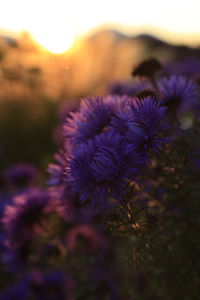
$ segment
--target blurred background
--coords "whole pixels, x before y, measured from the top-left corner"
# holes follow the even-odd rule
[[[23,162],[33,163],[42,170],[46,169],[48,163],[53,160],[53,154],[61,145],[60,130],[61,124],[68,110],[73,109],[82,97],[104,95],[109,92],[109,87],[116,82],[133,82],[131,75],[133,68],[141,61],[151,57],[155,57],[164,64],[176,64],[180,60],[194,59],[194,66],[200,67],[200,20],[199,16],[200,6],[199,0],[181,1],[161,1],[157,0],[145,1],[125,0],[121,1],[107,0],[96,1],[88,0],[80,1],[48,0],[2,0],[0,14],[0,169],[2,170],[13,164]]]

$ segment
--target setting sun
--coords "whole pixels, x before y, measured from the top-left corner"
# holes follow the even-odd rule
[[[74,36],[73,32],[66,32],[66,29],[62,31],[63,30],[58,30],[59,33],[57,34],[52,33],[54,32],[55,28],[54,28],[53,32],[45,31],[41,31],[38,27],[38,30],[36,29],[32,31],[32,37],[44,48],[50,52],[58,54],[62,53],[65,51],[69,50],[72,46],[75,40],[75,36]]]
[[[16,31],[24,30],[29,32],[35,41],[48,51],[55,53],[61,53],[71,48],[71,47],[76,39],[76,29],[74,13],[75,9],[73,2],[67,2],[62,0],[54,1],[50,1],[46,0],[40,1],[37,0],[33,1],[20,0],[15,3],[11,2],[13,1],[7,1],[4,5],[5,9],[9,10],[9,3],[10,2],[10,7],[12,7],[12,11],[9,11],[10,16],[9,21],[2,16],[1,22],[8,25],[0,26],[3,29],[8,29]]]
[[[35,22],[30,22],[28,29],[34,39],[47,50],[54,53],[61,53],[65,51],[70,49],[76,39],[75,24],[73,15],[74,7],[72,2],[68,2],[60,0],[58,1],[49,1],[43,0],[37,6],[33,6],[34,13],[37,17]]]

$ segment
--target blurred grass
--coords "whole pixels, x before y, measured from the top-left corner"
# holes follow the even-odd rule
[[[11,164],[24,161],[32,163],[41,168],[44,168],[56,149],[52,139],[52,132],[56,125],[56,111],[57,103],[50,101],[47,99],[39,99],[42,101],[32,102],[26,99],[17,100],[9,99],[3,99],[5,100],[0,102],[0,142],[1,152],[0,157],[2,169]]]

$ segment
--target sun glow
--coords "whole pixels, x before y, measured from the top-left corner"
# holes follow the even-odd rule
[[[32,35],[33,39],[49,52],[57,54],[63,53],[71,48],[75,41],[75,37],[72,32],[66,32],[66,30],[63,32],[59,30],[59,34],[56,34],[52,36],[52,32],[46,31],[48,32],[42,31],[44,32],[36,31],[32,31]]]
[[[58,1],[46,0],[33,0],[35,1],[19,0],[17,1],[7,0],[4,5],[4,7],[9,13],[9,20],[8,17],[8,13],[6,17],[0,13],[0,17],[1,23],[8,24],[7,26],[4,25],[5,29],[8,29],[18,31],[24,31],[29,32],[34,40],[38,43],[44,48],[50,52],[57,53],[61,53],[71,48],[74,42],[77,38],[77,32],[75,19],[75,6],[73,1],[57,0]],[[12,6],[12,10],[8,9]]]
[[[67,1],[61,0],[55,1],[43,0],[35,8],[35,15],[37,15],[35,22],[30,22],[29,27],[29,31],[34,39],[41,45],[49,51],[55,53],[61,53],[71,48],[76,38],[76,26],[73,12],[74,8],[72,1]]]
[[[1,1],[0,20],[0,29],[9,30],[16,32],[25,31],[30,33],[34,40],[40,44],[50,52],[59,53],[63,52],[71,48],[72,44],[81,36],[96,27],[102,26],[105,24],[116,24],[118,29],[124,27],[131,29],[138,27],[137,33],[147,33],[154,34],[156,29],[167,31],[169,40],[174,38],[176,42],[182,42],[184,36],[191,40],[199,42],[200,36],[200,25],[199,12],[200,4],[199,0],[190,0],[190,6],[187,2],[181,1],[169,0],[165,2],[158,0],[153,0],[149,1],[143,0],[138,1],[128,0],[121,1],[107,0],[96,1],[94,0],[83,0],[85,1],[76,0],[12,0]],[[180,10],[181,6],[181,14],[176,13]]]

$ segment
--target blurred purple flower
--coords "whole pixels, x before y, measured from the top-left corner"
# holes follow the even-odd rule
[[[161,79],[158,83],[159,90],[161,95],[161,104],[167,106],[169,112],[178,115],[189,110],[190,110],[194,111],[195,109],[200,107],[200,96],[199,92],[198,87],[195,82],[186,78],[187,77],[179,76],[173,76],[168,79],[166,78]]]
[[[192,78],[194,79],[200,76],[200,60],[196,58],[192,57],[190,57],[179,61],[168,64],[165,68],[165,73],[173,75],[184,76],[188,78]]]
[[[49,210],[48,203],[49,205],[49,196],[47,192],[42,190],[30,190],[25,193],[15,197],[10,205],[5,206],[4,216],[3,216],[2,220],[8,239],[8,246],[13,246],[15,247],[23,244],[24,240],[28,240],[34,233],[34,225],[38,225],[44,213]]]
[[[21,163],[21,164],[14,165],[5,170],[4,175],[4,177],[8,185],[13,185],[19,187],[24,187],[31,184],[37,179],[38,175],[38,173],[36,169],[33,165],[25,163]]]
[[[108,88],[108,92],[109,94],[120,95],[127,95],[131,97],[135,96],[138,93],[142,92],[142,91],[150,88],[150,84],[147,82],[140,82],[142,81],[136,82],[132,82],[115,82],[111,84]]]

